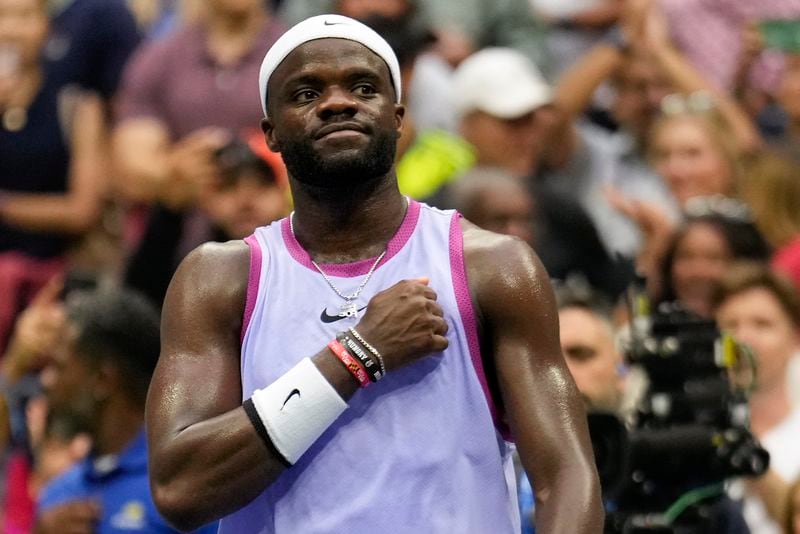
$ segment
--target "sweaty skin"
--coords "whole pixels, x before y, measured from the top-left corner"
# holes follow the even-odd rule
[[[274,449],[266,448],[241,407],[240,340],[249,267],[249,249],[242,241],[204,245],[189,255],[176,272],[164,304],[162,324],[162,354],[151,385],[147,415],[152,490],[160,512],[176,527],[188,530],[236,511],[264,491],[285,469]],[[536,523],[539,532],[581,534],[602,532],[603,519],[599,483],[594,465],[583,406],[562,357],[559,344],[557,312],[548,278],[535,253],[520,240],[486,232],[463,220],[464,246],[469,284],[479,321],[481,344],[498,403],[503,404],[524,464],[534,483],[538,501]],[[388,71],[383,61],[359,44],[337,38],[309,42],[292,52],[275,72],[270,83],[269,118],[262,123],[270,147],[283,150],[289,142],[310,139],[315,152],[339,165],[349,154],[363,153],[378,131],[401,131],[403,107],[395,104]],[[393,169],[384,175],[350,183],[338,189],[290,176],[295,203],[295,231],[298,241],[319,262],[349,262],[377,256],[400,225],[406,210]],[[424,279],[401,281],[372,298],[357,328],[383,355],[389,372],[447,348],[446,327],[435,293]],[[326,347],[311,359],[346,401],[357,391],[357,383]],[[360,132],[326,136],[317,132],[337,116],[346,116]]]

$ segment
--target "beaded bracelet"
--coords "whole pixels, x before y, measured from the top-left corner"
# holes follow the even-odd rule
[[[360,387],[363,388],[367,387],[370,383],[370,378],[367,373],[358,361],[356,361],[347,349],[337,340],[332,340],[327,346],[342,363],[358,382]]]
[[[350,327],[349,331],[352,336],[372,354],[374,355],[378,362],[379,362],[382,374],[384,375],[386,374],[386,370],[383,358],[381,354],[358,333],[355,328]]]
[[[372,382],[376,382],[383,378],[383,374],[378,363],[374,360],[363,346],[345,332],[341,332],[337,335],[337,339],[351,355],[359,361],[369,376]]]

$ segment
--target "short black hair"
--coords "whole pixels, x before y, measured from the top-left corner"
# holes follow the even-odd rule
[[[144,405],[150,381],[160,354],[160,319],[158,311],[145,297],[135,291],[116,287],[110,287],[87,291],[77,291],[70,295],[66,303],[67,320],[76,330],[75,349],[79,356],[95,364],[111,362],[125,379],[121,385],[131,400]]]
[[[276,185],[277,179],[273,168],[253,151],[247,143],[239,139],[235,139],[217,150],[214,154],[215,159],[219,167],[221,183],[225,185],[235,185],[246,173],[251,172],[255,173],[263,184]]]
[[[436,36],[420,18],[412,12],[398,17],[387,17],[380,15],[372,15],[359,21],[371,28],[388,42],[395,53],[401,68],[411,66],[417,57],[433,45],[437,40]]]
[[[728,216],[718,213],[711,213],[687,217],[682,227],[674,233],[668,247],[660,267],[663,287],[657,302],[671,302],[676,300],[677,296],[672,283],[673,265],[678,246],[693,225],[706,224],[716,229],[727,245],[733,261],[740,261],[744,260],[765,262],[769,260],[772,252],[769,244],[753,222],[748,219]]]

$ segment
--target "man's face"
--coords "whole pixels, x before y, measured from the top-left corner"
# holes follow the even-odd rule
[[[498,184],[498,186],[482,191],[480,201],[475,202],[474,208],[468,218],[479,227],[498,233],[519,237],[529,244],[533,244],[533,232],[532,219],[534,206],[530,196],[523,186],[513,187],[503,184]]]
[[[475,111],[465,116],[461,122],[460,129],[465,139],[475,148],[478,165],[499,167],[516,176],[522,177],[527,176],[532,172],[539,154],[544,129],[540,120],[543,110],[537,110],[513,119],[503,119],[481,111]]]
[[[84,358],[75,351],[75,341],[78,333],[69,325],[65,334],[65,341],[54,352],[42,374],[41,380],[46,392],[47,398],[52,409],[72,414],[83,422],[88,424],[94,417],[97,405],[94,394],[94,385],[97,379],[97,370]]]
[[[752,348],[758,365],[757,374],[758,388],[771,389],[785,384],[786,369],[790,360],[798,348],[798,335],[791,319],[773,293],[764,288],[753,288],[731,296],[722,302],[717,311],[717,320],[720,328]]]
[[[272,75],[268,89],[268,117],[262,123],[268,145],[274,151],[281,153],[291,177],[302,183],[320,188],[339,188],[371,182],[388,174],[394,162],[397,141],[401,130],[404,107],[395,104],[395,94],[387,65],[381,58],[359,43],[341,39],[321,39],[306,43],[289,54]]]
[[[618,72],[614,80],[616,92],[616,98],[612,106],[612,112],[616,121],[620,124],[643,145],[649,131],[659,112],[661,100],[673,90],[654,65],[642,58],[629,58],[623,65]]]
[[[622,361],[620,353],[616,350],[610,326],[591,312],[581,308],[573,307],[563,309],[559,312],[560,330],[560,340],[566,362],[579,390],[591,408],[613,411],[618,410],[623,391],[623,382],[620,372]]]
[[[275,184],[266,182],[254,171],[245,171],[235,182],[217,184],[203,202],[203,206],[213,222],[218,226],[232,239],[242,239],[253,233],[256,228],[270,223],[284,217],[289,211],[287,198],[283,190]]]

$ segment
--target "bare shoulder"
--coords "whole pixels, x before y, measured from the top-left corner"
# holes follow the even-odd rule
[[[237,240],[224,243],[206,243],[195,249],[182,261],[175,274],[168,290],[165,302],[165,311],[176,309],[184,310],[188,307],[199,307],[209,312],[218,312],[223,315],[238,319],[242,316],[248,281],[250,262],[250,249],[244,241]]]
[[[462,220],[464,247],[464,255],[470,287],[474,297],[482,309],[491,308],[493,303],[500,299],[511,297],[518,300],[526,296],[536,297],[549,295],[552,290],[546,270],[532,248],[521,239],[484,230],[465,220]]]

